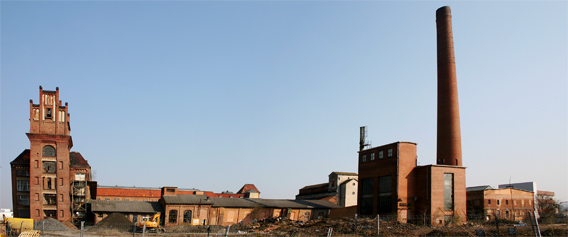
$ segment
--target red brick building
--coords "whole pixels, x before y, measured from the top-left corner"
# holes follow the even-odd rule
[[[40,85],[40,98],[39,103],[35,104],[30,99],[30,132],[26,134],[30,142],[30,149],[26,149],[15,159],[11,163],[13,204],[15,217],[28,217],[38,221],[51,216],[61,221],[69,221],[78,216],[72,216],[72,210],[75,215],[85,213],[84,204],[90,195],[87,183],[91,180],[91,169],[87,161],[78,152],[70,152],[73,142],[70,133],[70,116],[68,112],[68,104],[63,105],[59,99],[59,88],[54,91],[43,90]],[[78,204],[72,206],[72,202]]]
[[[201,191],[197,189],[179,189],[175,187],[154,188],[150,187],[135,187],[113,186],[98,186],[96,190],[96,200],[117,201],[135,201],[156,202],[160,200],[164,194],[164,188],[169,189],[175,189],[177,194],[184,195],[204,195],[208,197],[238,198],[259,198],[260,191],[256,188],[254,184],[246,184],[236,193],[227,192],[217,193],[209,191]]]
[[[534,211],[534,193],[529,191],[512,188],[508,188],[494,189],[490,186],[479,186],[475,187],[467,187],[467,199],[468,219],[476,220],[492,220],[496,218],[517,221],[521,221],[529,219],[529,212]]]
[[[443,224],[461,217],[465,218],[466,212],[465,173],[465,167],[461,167],[445,165],[435,165],[417,166],[416,144],[411,142],[397,142],[359,151],[359,189],[358,212],[362,215],[391,215],[396,214],[396,220],[402,222],[415,222],[427,220],[428,224]]]
[[[398,222],[426,222],[423,224],[439,225],[454,222],[458,223],[466,220],[466,200],[465,169],[462,165],[461,137],[453,36],[450,7],[440,7],[436,12],[438,77],[437,142],[436,165],[417,166],[417,154],[416,143],[408,142],[397,142],[365,150],[365,128],[361,128],[360,150],[358,155],[359,169],[358,213],[365,215],[395,215]]]

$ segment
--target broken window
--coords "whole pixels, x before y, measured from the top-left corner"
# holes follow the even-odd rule
[[[44,210],[44,213],[45,217],[50,217],[55,218],[56,216],[56,210]]]
[[[44,194],[44,205],[56,205],[56,194]]]
[[[184,217],[183,222],[186,223],[192,223],[192,211],[188,210],[184,211]]]
[[[51,119],[52,117],[52,109],[51,108],[47,108],[46,113],[46,119]]]
[[[177,210],[170,210],[169,213],[169,223],[177,223]]]
[[[43,172],[46,173],[56,173],[56,162],[48,161],[44,161],[43,164]]]

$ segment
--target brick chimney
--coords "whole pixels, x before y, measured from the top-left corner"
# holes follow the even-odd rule
[[[461,137],[457,83],[455,62],[451,15],[450,7],[446,6],[439,8],[436,12],[437,40],[437,54],[438,94],[437,123],[437,164],[444,165],[449,165],[462,166],[462,160]]]

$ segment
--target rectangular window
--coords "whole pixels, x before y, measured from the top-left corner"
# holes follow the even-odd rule
[[[387,151],[388,155],[387,153],[388,157],[392,157],[392,149],[388,149]]]
[[[452,173],[445,173],[444,176],[444,206],[445,210],[453,210],[454,206],[454,196],[453,198],[454,192],[454,178]]]
[[[61,186],[63,186],[63,178],[59,178],[60,187]]]
[[[378,212],[381,213],[388,213],[392,212],[392,176],[381,176],[383,177],[379,177],[379,201],[378,208],[379,208]]]
[[[29,206],[30,204],[29,196],[27,195],[18,195],[17,198],[18,205],[25,206]]]
[[[361,192],[361,201],[360,208],[361,214],[366,215],[374,214],[373,213],[373,192],[374,190],[373,185],[374,181],[372,177],[367,179],[363,179],[362,181]]]
[[[17,170],[16,172],[16,176],[29,177],[29,171],[27,170]]]
[[[52,112],[51,108],[47,108],[46,115],[45,119],[46,118],[47,119],[51,119],[52,117]]]
[[[75,180],[78,181],[85,181],[86,174],[84,173],[76,173],[75,176]]]
[[[29,180],[17,180],[17,191],[29,191]]]
[[[362,155],[362,162],[366,162],[366,155]]]
[[[379,151],[378,159],[382,159],[383,157],[383,151]]]
[[[491,200],[488,200],[488,204],[491,204]]]
[[[373,161],[375,160],[375,153],[371,153],[370,156],[370,160]]]
[[[43,164],[43,172],[46,173],[56,173],[56,163],[51,161],[44,161]]]
[[[60,194],[60,202],[64,202],[64,198],[63,194]]]
[[[59,161],[59,169],[62,170],[63,168],[63,161]]]

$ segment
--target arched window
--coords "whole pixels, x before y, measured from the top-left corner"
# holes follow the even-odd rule
[[[192,211],[188,210],[186,210],[185,212],[184,210],[184,214],[183,221],[185,223],[192,223]]]
[[[170,210],[169,213],[169,223],[177,223],[177,210]]]
[[[54,147],[53,146],[47,145],[48,146],[44,146],[43,151],[43,156],[48,156],[55,157],[56,155],[56,151]]]

